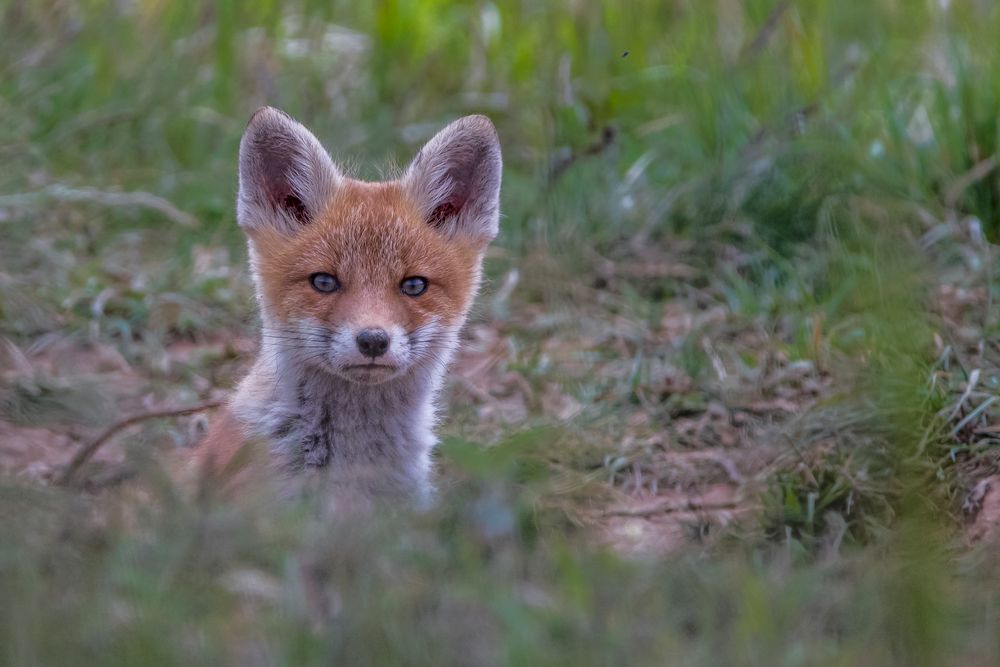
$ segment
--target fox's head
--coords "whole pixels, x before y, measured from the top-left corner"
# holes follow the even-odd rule
[[[484,250],[498,232],[501,156],[496,130],[485,116],[470,116],[457,120],[433,137],[419,152],[400,179],[386,182],[363,182],[344,176],[315,137],[303,126],[279,110],[263,107],[251,117],[240,146],[237,221],[247,234],[251,265],[262,314],[265,349],[296,363],[317,368],[355,382],[373,384],[397,378],[419,367],[442,364],[448,360],[479,284]]]

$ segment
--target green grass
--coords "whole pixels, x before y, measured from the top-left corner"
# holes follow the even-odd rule
[[[1000,231],[1000,9],[985,0],[956,3],[717,2],[539,3],[378,2],[12,2],[0,2],[0,577],[0,662],[7,664],[619,664],[882,665],[994,664],[999,661],[995,543],[966,547],[963,509],[977,484],[1000,471],[995,253],[989,243]],[[377,178],[404,163],[437,128],[462,113],[488,113],[499,129],[505,156],[502,233],[487,259],[488,280],[450,388],[440,459],[442,495],[434,510],[418,516],[390,507],[369,523],[327,516],[311,502],[277,501],[265,491],[233,503],[208,492],[187,498],[163,473],[161,459],[198,439],[204,419],[149,421],[106,445],[71,490],[49,484],[75,447],[117,419],[152,406],[183,406],[224,395],[245,367],[257,326],[241,236],[234,219],[236,150],[246,118],[265,102],[294,114],[363,178]],[[713,490],[724,495],[718,510],[645,512],[650,502],[696,502]]]

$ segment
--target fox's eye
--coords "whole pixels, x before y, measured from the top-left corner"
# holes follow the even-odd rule
[[[428,282],[426,278],[420,277],[408,277],[401,282],[400,287],[402,293],[408,296],[415,297],[419,296],[427,290]]]
[[[309,279],[312,287],[319,292],[324,293],[329,293],[337,291],[340,287],[340,283],[336,277],[327,273],[316,273],[311,275]]]

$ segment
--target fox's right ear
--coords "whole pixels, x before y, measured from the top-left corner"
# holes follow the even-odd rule
[[[456,120],[439,132],[422,148],[408,168],[403,179],[405,188],[419,207],[428,224],[450,235],[461,235],[488,242],[497,235],[499,223],[499,197],[502,167],[500,145],[495,127],[486,116],[474,115]]]
[[[293,233],[299,226],[310,223],[333,194],[341,177],[339,171],[314,135],[302,125],[283,112],[272,107],[263,107],[254,113],[250,119],[241,141],[239,156],[239,190],[237,202],[237,221],[245,231],[271,226],[285,233]]]

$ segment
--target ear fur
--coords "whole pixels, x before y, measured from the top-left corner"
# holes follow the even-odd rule
[[[285,233],[293,233],[302,225],[312,221],[332,195],[341,177],[340,173],[322,146],[312,133],[285,113],[272,107],[262,107],[251,116],[240,144],[239,161],[239,190],[237,202],[237,219],[240,226],[246,230],[272,226]]]
[[[404,186],[409,195],[418,205],[428,224],[450,235],[463,235],[488,242],[497,235],[499,223],[499,197],[502,169],[501,152],[497,133],[491,121],[485,115],[471,115],[454,121],[438,133],[422,148],[408,168],[403,178]]]

